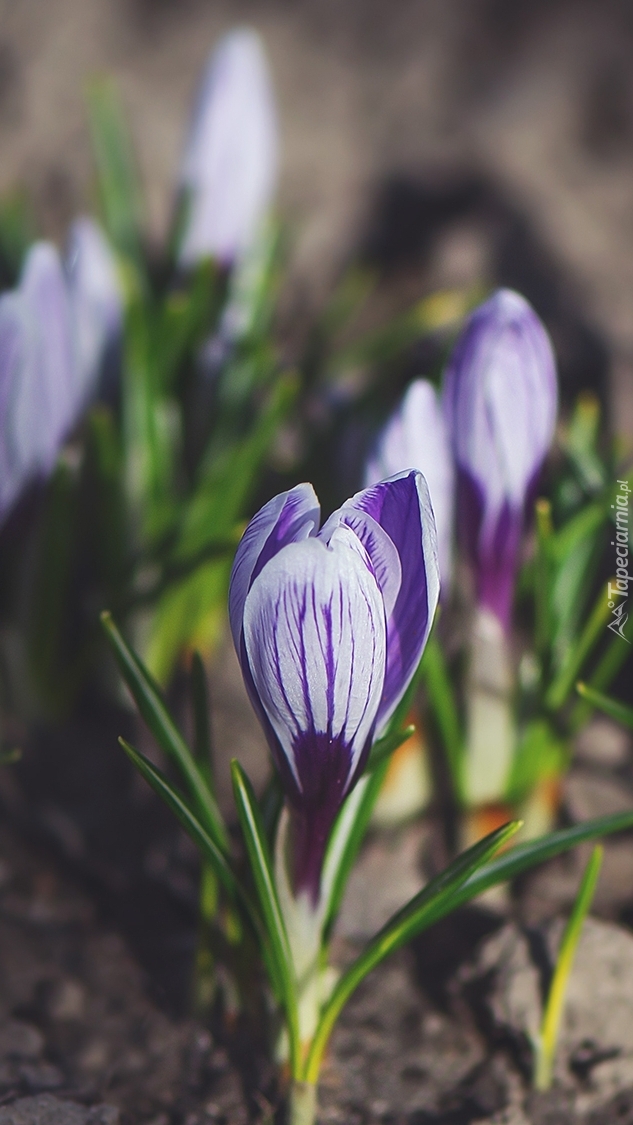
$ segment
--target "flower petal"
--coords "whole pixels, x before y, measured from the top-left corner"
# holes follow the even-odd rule
[[[454,476],[452,456],[445,422],[435,387],[426,380],[419,379],[411,383],[401,403],[380,434],[366,468],[365,483],[369,487],[398,473],[414,468],[420,470],[427,481],[437,529],[439,561],[443,592],[447,591],[450,584],[452,567],[451,546],[453,519]]]
[[[37,359],[37,349],[33,332],[29,330],[29,316],[25,301],[18,292],[9,292],[0,297],[0,417],[2,424],[0,435],[0,520],[6,515],[30,477],[36,472],[38,463],[37,448],[32,441],[38,430],[36,421],[30,415],[33,411],[20,411],[19,406],[27,400],[27,389],[33,387],[37,393],[37,382],[34,376]],[[26,415],[21,425],[21,412]]]
[[[272,751],[281,752],[290,768],[298,800],[310,802],[335,788],[339,804],[370,742],[383,687],[385,668],[385,624],[383,600],[357,537],[348,529],[340,528],[332,537],[330,547],[313,538],[287,546],[270,560],[253,585],[244,606],[244,643],[253,683],[277,741]],[[333,776],[332,758],[338,763]]]
[[[399,558],[401,578],[395,600],[387,615],[387,670],[378,719],[379,730],[384,727],[404,693],[420,661],[433,621],[439,595],[439,571],[437,557],[437,537],[433,512],[425,479],[419,471],[413,470],[399,475],[356,494],[341,510],[341,518],[347,523],[350,508],[365,513],[384,530],[395,547]],[[365,538],[363,542],[371,558],[371,543]],[[381,570],[377,570],[377,578],[379,582]]]
[[[518,510],[522,509],[527,488],[544,460],[553,436],[557,405],[557,391],[555,361],[549,337],[535,312],[524,298],[510,290],[500,290],[471,315],[457,343],[447,369],[444,387],[444,408],[457,465],[471,476],[482,489],[486,512],[484,519],[492,519],[506,501]]]
[[[38,355],[36,366],[32,369],[33,381],[18,390],[19,403],[17,409],[23,441],[30,443],[40,469],[46,474],[51,471],[62,443],[75,422],[82,404],[82,397],[78,379],[74,353],[68,292],[58,252],[51,243],[39,242],[32,247],[25,260],[19,290],[26,303],[31,321],[29,331],[37,342]]]
[[[300,541],[314,534],[320,520],[320,506],[312,485],[303,483],[286,492],[279,494],[262,507],[249,523],[237,549],[232,569],[229,591],[229,615],[233,639],[238,656],[242,661],[242,636],[244,605],[251,586],[267,562],[288,544]]]
[[[550,340],[538,316],[524,298],[511,290],[500,290],[470,316],[449,361],[444,384],[443,404],[458,473],[458,530],[476,572],[479,600],[494,612],[505,626],[509,625],[516,567],[526,506],[553,437],[557,407],[557,390],[555,360]]]
[[[180,254],[181,263],[188,267],[207,256],[212,256],[227,266],[248,249],[271,203],[277,180],[278,158],[278,130],[273,91],[264,49],[257,33],[246,27],[227,33],[211,56],[201,88],[182,168],[181,184],[189,194],[189,215]]]
[[[88,217],[80,217],[71,227],[65,264],[72,312],[79,380],[84,399],[88,399],[95,390],[105,352],[109,344],[120,335],[123,317],[123,293],[114,256],[99,225]]]

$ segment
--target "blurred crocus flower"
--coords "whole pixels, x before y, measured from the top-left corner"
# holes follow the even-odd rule
[[[293,893],[306,893],[315,907],[318,900],[322,863],[329,832],[342,801],[362,773],[374,737],[381,733],[406,689],[419,662],[433,620],[439,592],[435,525],[426,484],[421,474],[413,470],[358,493],[333,514],[319,532],[319,502],[310,484],[302,484],[268,502],[248,525],[235,557],[228,600],[232,632],[248,692],[263,726],[287,795],[291,815]]]
[[[50,474],[62,443],[75,421],[82,402],[78,392],[71,313],[66,282],[58,252],[52,244],[39,242],[33,245],[25,260],[19,286],[0,298],[0,520],[4,517],[23,489],[35,476]]]
[[[414,468],[420,470],[426,479],[436,522],[440,571],[443,593],[448,590],[451,577],[451,547],[453,516],[454,476],[452,456],[444,418],[435,388],[429,381],[418,379],[409,386],[400,404],[381,432],[366,467],[365,484],[370,486],[395,474]]]
[[[501,289],[471,314],[456,344],[447,369],[444,386],[444,410],[458,474],[458,525],[476,574],[479,604],[492,612],[507,631],[509,625],[520,542],[528,506],[553,436],[557,411],[557,384],[555,360],[548,334],[534,310],[522,296],[512,290]]]
[[[73,325],[78,398],[87,401],[96,389],[104,358],[108,350],[121,335],[123,319],[123,291],[114,256],[99,225],[89,217],[81,217],[73,223],[70,231],[65,264]]]
[[[186,225],[180,251],[180,263],[187,268],[209,255],[228,267],[249,249],[271,204],[277,181],[278,161],[278,129],[273,90],[263,46],[256,32],[245,27],[228,32],[211,55],[202,84],[181,170],[181,185],[187,201]]]

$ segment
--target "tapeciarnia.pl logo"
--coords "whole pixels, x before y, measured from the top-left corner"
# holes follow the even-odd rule
[[[619,488],[612,508],[615,512],[615,538],[610,544],[615,547],[616,561],[615,582],[609,582],[607,588],[608,606],[611,611],[611,619],[607,627],[624,640],[631,644],[624,632],[628,619],[627,603],[629,582],[633,582],[633,577],[629,573],[629,494],[631,490],[627,480],[617,480]]]

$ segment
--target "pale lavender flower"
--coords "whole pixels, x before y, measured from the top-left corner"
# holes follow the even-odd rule
[[[87,402],[96,390],[105,355],[113,343],[120,337],[123,323],[123,291],[114,256],[100,226],[89,217],[81,217],[73,223],[70,231],[65,263],[73,325],[78,387],[78,397]]]
[[[458,475],[458,527],[476,573],[479,604],[494,613],[506,630],[509,626],[519,549],[527,511],[535,489],[538,475],[553,438],[557,411],[557,384],[555,360],[549,336],[535,312],[525,299],[513,290],[501,289],[471,314],[449,360],[444,386],[444,409]]]
[[[187,198],[188,214],[180,254],[181,265],[188,267],[209,255],[228,267],[249,249],[270,207],[276,186],[278,167],[278,129],[273,90],[263,46],[257,32],[246,28],[238,28],[226,34],[210,57],[200,92],[181,171],[181,185]]]
[[[369,486],[403,471],[414,468],[420,470],[426,479],[436,522],[442,592],[447,591],[450,585],[452,565],[451,546],[453,519],[454,475],[452,456],[444,418],[435,388],[429,381],[418,379],[410,385],[398,407],[382,430],[366,466],[365,485]]]
[[[0,297],[0,493],[0,518],[4,517],[28,482],[38,475],[47,475],[53,468],[60,447],[76,419],[78,410],[77,385],[72,325],[67,289],[59,255],[52,244],[40,242],[33,245],[26,258],[18,288]]]
[[[383,730],[406,689],[419,662],[433,620],[439,592],[435,526],[426,484],[420,472],[410,471],[358,493],[333,514],[319,532],[319,503],[310,484],[302,484],[268,502],[249,524],[237,552],[231,579],[229,609],[233,636],[248,691],[263,726],[288,798],[292,819],[294,891],[306,891],[316,904],[325,845],[336,813],[363,770],[374,737]]]

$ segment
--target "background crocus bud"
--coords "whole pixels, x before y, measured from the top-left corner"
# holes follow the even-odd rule
[[[501,289],[471,314],[456,344],[446,372],[443,397],[446,420],[458,474],[458,527],[476,573],[479,604],[493,612],[506,630],[509,624],[517,562],[527,505],[553,437],[557,410],[557,385],[555,361],[549,336],[530,304],[516,292]]]
[[[47,475],[53,468],[59,449],[77,417],[81,404],[78,393],[70,309],[66,284],[59,256],[53,244],[38,242],[32,247],[26,258],[18,288],[0,297],[0,394],[2,401],[0,444],[0,516],[6,513],[27,483],[38,474]]]
[[[318,532],[319,506],[311,485],[304,484],[270,501],[249,524],[235,557],[229,596],[231,626],[247,687],[263,725],[286,791],[291,812],[292,875],[295,894],[306,893],[314,905],[318,902],[322,862],[328,836],[339,807],[361,773],[375,735],[383,729],[405,691],[418,664],[431,627],[439,592],[435,524],[423,475],[414,470],[359,493],[336,511]]]
[[[451,547],[453,516],[454,478],[452,456],[443,415],[435,388],[429,381],[419,379],[413,382],[407,390],[400,404],[381,432],[366,467],[365,484],[369,486],[408,469],[416,468],[422,472],[426,480],[434,513],[437,532],[439,565],[443,593],[448,591],[452,568]]]
[[[89,399],[96,389],[106,351],[121,335],[123,316],[123,291],[114,256],[99,225],[92,218],[82,217],[73,223],[70,231],[65,262],[74,333],[77,375],[80,389],[85,399]]]
[[[233,30],[223,38],[210,58],[199,95],[181,172],[181,185],[187,197],[187,218],[180,254],[181,265],[188,267],[210,255],[224,265],[230,265],[249,248],[263,219],[270,207],[276,185],[278,165],[278,130],[273,91],[262,43],[256,32],[246,28]]]

